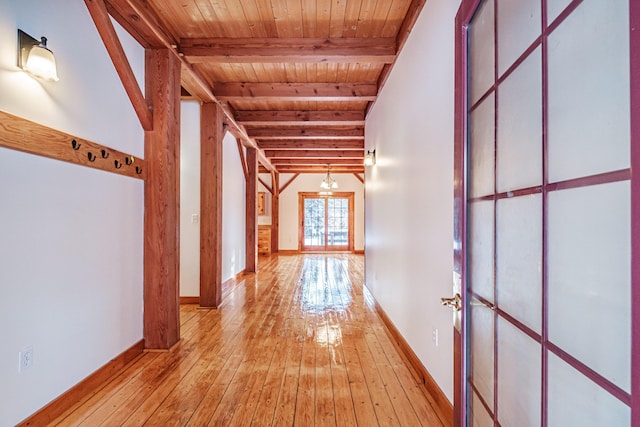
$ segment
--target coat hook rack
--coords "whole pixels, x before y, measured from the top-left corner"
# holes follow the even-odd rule
[[[142,168],[138,166],[135,167],[136,174],[138,174],[138,175],[142,173]]]
[[[116,169],[121,169],[123,165],[122,163],[117,160],[115,160],[114,163]]]
[[[90,162],[94,162],[96,160],[97,156],[90,152],[89,151],[87,155]]]
[[[128,166],[129,165],[133,164],[134,160],[134,157],[132,156],[128,156],[126,157],[125,158],[125,162]]]
[[[74,138],[71,142],[71,143],[73,150],[79,150],[81,146],[82,145],[75,140]]]
[[[109,153],[104,149],[101,150],[101,155],[103,159],[108,159],[110,154],[111,153]]]

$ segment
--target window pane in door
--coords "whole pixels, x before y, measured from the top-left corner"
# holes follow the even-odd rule
[[[530,187],[542,184],[542,63],[540,46],[500,85],[498,100],[500,112],[498,116],[497,143],[497,191],[501,192]]]
[[[627,168],[630,164],[630,122],[629,25],[629,0],[609,0],[605,1],[583,1],[571,15],[549,35],[549,119],[548,126],[549,148],[549,183]]]
[[[541,333],[542,326],[542,197],[539,193],[531,195],[509,198],[498,200],[497,206],[496,291],[500,309],[506,312],[536,332]]]
[[[498,419],[502,427],[540,426],[541,388],[541,345],[535,341],[503,318],[498,317],[498,358]]]
[[[534,41],[540,35],[541,29],[541,4],[540,0],[521,0],[517,1],[498,1],[497,29],[498,53],[498,67],[499,75],[501,75],[511,66]]]
[[[553,354],[549,354],[548,372],[549,384],[548,400],[549,404],[548,421],[548,427],[562,427],[571,426],[590,427],[613,426],[631,426],[631,413],[630,408]]]
[[[325,246],[325,204],[324,199],[305,198],[304,203],[304,246]]]
[[[494,0],[485,0],[482,6],[480,6],[474,18],[474,23],[469,32],[469,40],[470,48],[469,53],[471,98],[469,103],[474,104],[494,83]]]
[[[469,205],[469,234],[470,238],[469,275],[469,288],[476,294],[491,302],[494,302],[494,249],[493,245],[494,227],[494,201],[479,201]]]
[[[330,198],[327,200],[328,204],[328,246],[348,246],[348,199],[344,198]]]
[[[474,197],[485,196],[494,193],[495,169],[495,140],[494,136],[495,132],[494,120],[495,116],[495,97],[493,93],[480,103],[470,115],[470,138],[472,142],[469,146],[470,165],[469,196]]]
[[[470,404],[471,405],[470,409],[471,427],[493,427],[494,425],[493,419],[486,409],[482,404],[476,393],[474,391]]]
[[[470,310],[471,317],[470,324],[471,343],[470,364],[470,379],[477,392],[482,398],[487,406],[493,410],[494,381],[494,320],[493,311],[481,303],[477,300],[475,300]]]
[[[630,182],[613,183],[549,193],[549,340],[626,391],[630,391],[631,383],[631,304],[629,295],[631,295]]]

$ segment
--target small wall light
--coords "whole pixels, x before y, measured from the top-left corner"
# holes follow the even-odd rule
[[[52,51],[47,48],[47,38],[42,36],[40,41],[39,41],[21,30],[18,29],[18,66],[22,69],[35,77],[50,81],[58,81],[57,69],[54,55]]]
[[[375,149],[371,150],[367,150],[367,151],[364,157],[364,165],[367,166],[372,166],[376,164],[376,160]]]

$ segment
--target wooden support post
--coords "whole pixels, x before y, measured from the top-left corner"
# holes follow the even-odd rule
[[[201,109],[201,211],[200,242],[201,248],[200,257],[200,306],[217,308],[222,301],[222,169],[223,165],[222,142],[224,136],[223,125],[223,111],[216,103],[203,103]]]
[[[279,234],[279,197],[280,193],[279,184],[279,172],[272,172],[272,186],[273,190],[272,195],[271,224],[271,253],[277,253],[279,249],[279,242],[278,238]]]
[[[179,305],[179,184],[180,152],[179,142],[180,104],[180,61],[167,49],[147,49],[145,54],[146,84],[147,101],[153,109],[153,130],[145,132],[145,157],[148,177],[145,181],[144,248],[144,333],[145,347],[151,349],[168,349],[180,339]]]
[[[257,210],[257,196],[258,168],[257,151],[255,148],[247,147],[246,152],[246,156],[248,175],[246,183],[246,272],[257,272],[257,267],[258,253],[257,242],[258,219]]]

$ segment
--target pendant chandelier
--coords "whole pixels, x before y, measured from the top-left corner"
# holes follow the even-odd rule
[[[321,188],[326,189],[333,189],[338,188],[338,183],[332,178],[329,169],[325,177],[320,184]]]

